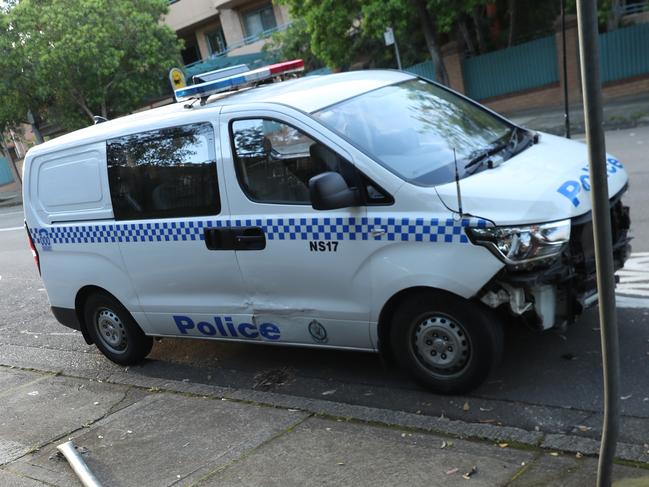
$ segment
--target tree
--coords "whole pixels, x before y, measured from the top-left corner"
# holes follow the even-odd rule
[[[262,49],[266,52],[277,52],[280,60],[303,59],[305,64],[305,72],[312,71],[323,67],[324,63],[314,55],[310,48],[310,37],[306,27],[306,23],[301,19],[297,19],[286,29],[272,34],[270,42],[266,43]]]
[[[8,108],[0,108],[0,130],[5,125],[23,120],[29,110],[66,129],[75,129],[91,123],[94,115],[100,115],[107,118],[128,113],[139,107],[148,96],[157,94],[168,69],[179,62],[181,44],[171,29],[160,22],[162,15],[168,11],[167,0],[22,0],[5,12],[0,19],[0,49],[10,54],[0,60],[0,71],[5,76],[0,93],[0,106],[9,99]]]

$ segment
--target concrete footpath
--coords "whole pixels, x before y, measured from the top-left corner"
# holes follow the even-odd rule
[[[93,472],[105,486],[306,486],[310,485],[407,486],[467,485],[484,486],[528,486],[539,485],[568,486],[595,485],[597,459],[583,455],[495,441],[472,441],[410,427],[389,425],[378,420],[367,422],[354,417],[315,413],[308,408],[269,407],[268,402],[279,403],[274,394],[254,391],[237,399],[232,390],[181,381],[153,382],[134,371],[122,368],[119,381],[0,366],[0,485],[12,487],[61,486],[81,485],[64,459],[57,455],[55,446],[72,438]],[[649,471],[629,464],[615,466],[616,485],[649,486]],[[340,404],[340,411],[350,411]]]
[[[614,130],[649,125],[649,94],[624,97],[606,100],[603,104],[603,126],[605,130]],[[534,109],[503,114],[519,125],[540,131],[564,136],[565,130],[565,119],[563,105],[551,108]],[[569,110],[571,134],[583,134],[585,131],[583,106],[580,99],[577,103],[571,104]]]

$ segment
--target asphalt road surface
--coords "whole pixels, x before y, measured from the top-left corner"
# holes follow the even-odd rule
[[[404,374],[385,364],[374,354],[298,349],[205,341],[166,339],[156,343],[149,360],[136,370],[154,379],[174,379],[237,388],[255,389],[404,411],[476,422],[492,423],[598,438],[602,402],[600,345],[596,310],[591,310],[563,334],[552,332],[542,334],[518,328],[507,328],[504,360],[483,386],[466,397],[438,396],[423,390]],[[631,175],[631,187],[624,201],[632,207],[634,255],[623,272],[619,293],[619,313],[621,360],[621,403],[623,416],[621,441],[643,445],[649,437],[649,250],[649,212],[645,212],[648,200],[644,189],[649,181],[645,154],[649,149],[649,127],[607,133],[607,150],[622,161]],[[12,365],[12,356],[37,357],[40,362],[61,360],[62,351],[69,362],[99,352],[85,344],[80,334],[59,325],[50,313],[46,294],[27,246],[20,207],[0,209],[0,364]],[[97,373],[111,366],[107,360],[98,357]]]

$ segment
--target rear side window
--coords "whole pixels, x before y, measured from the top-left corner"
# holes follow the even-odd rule
[[[197,123],[134,134],[107,141],[107,160],[109,181],[114,215],[117,220],[165,218],[213,215],[220,213],[220,203],[216,170],[214,132],[210,123]]]

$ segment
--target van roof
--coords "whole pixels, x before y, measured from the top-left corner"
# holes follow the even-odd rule
[[[320,76],[309,76],[278,83],[274,83],[232,93],[215,95],[202,107],[197,102],[191,110],[183,107],[189,102],[181,102],[139,112],[78,130],[56,138],[34,147],[29,152],[33,155],[74,146],[80,143],[91,143],[142,130],[148,130],[148,126],[153,122],[159,123],[163,121],[171,123],[180,115],[201,113],[205,110],[218,111],[224,106],[252,104],[261,102],[287,105],[302,111],[310,113],[374,89],[414,78],[412,74],[391,70],[364,70]]]

